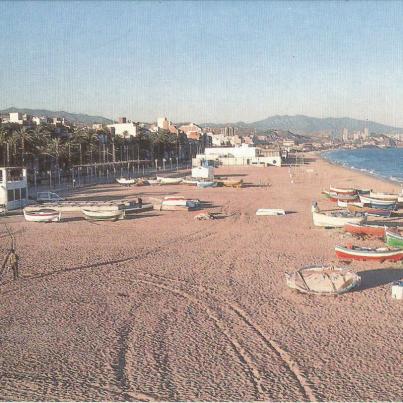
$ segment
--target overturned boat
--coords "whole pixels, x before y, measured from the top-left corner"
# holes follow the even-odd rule
[[[330,266],[331,267],[321,266],[319,267],[310,267],[304,268],[292,273],[285,273],[287,285],[291,288],[299,291],[305,293],[324,295],[338,295],[349,291],[360,285],[361,280],[360,276],[347,269]]]
[[[125,211],[123,210],[96,210],[82,209],[82,212],[87,220],[102,221],[115,221],[119,219],[123,219],[125,215]]]

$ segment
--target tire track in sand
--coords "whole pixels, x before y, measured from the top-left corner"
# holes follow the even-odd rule
[[[207,315],[208,318],[213,322],[217,329],[227,340],[240,363],[243,367],[245,372],[249,377],[255,391],[255,400],[269,400],[271,396],[267,396],[265,389],[261,384],[261,375],[253,359],[247,351],[242,346],[234,335],[227,329],[223,320],[222,321],[209,305],[200,301],[200,299],[178,288],[176,288],[155,279],[136,277],[134,280],[172,293],[191,302]],[[126,372],[130,373],[130,369],[126,368]],[[129,360],[126,359],[126,366],[127,366]]]
[[[305,376],[289,353],[282,349],[278,343],[266,336],[264,331],[250,318],[247,312],[235,304],[226,299],[217,297],[211,294],[211,291],[216,292],[214,289],[198,285],[194,285],[184,280],[175,279],[143,271],[141,271],[141,274],[147,277],[156,279],[158,281],[162,281],[176,283],[180,283],[195,289],[203,294],[207,294],[204,298],[208,300],[214,300],[218,302],[220,307],[224,306],[238,316],[243,323],[248,327],[259,337],[266,347],[275,352],[278,357],[284,362],[288,370],[298,383],[302,392],[308,400],[313,401],[317,400],[314,393]],[[257,369],[252,373],[256,374],[256,379],[260,379],[259,371]],[[192,296],[193,299],[198,297]]]

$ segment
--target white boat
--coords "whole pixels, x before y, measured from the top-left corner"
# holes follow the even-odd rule
[[[57,222],[61,220],[61,212],[58,211],[53,209],[28,210],[24,209],[23,212],[25,220],[29,222]]]
[[[257,216],[273,216],[284,215],[286,214],[285,210],[281,209],[271,209],[263,208],[257,210],[256,213]]]
[[[132,185],[136,183],[136,179],[129,179],[122,177],[121,178],[117,178],[116,181],[120,184],[124,186],[128,186]]]
[[[196,199],[186,199],[182,196],[168,196],[161,202],[162,206],[185,206],[190,208],[194,208],[199,206],[200,204],[200,200]]]
[[[119,219],[123,219],[125,215],[125,211],[123,210],[94,210],[82,209],[84,216],[87,220],[106,221],[114,221]]]
[[[176,178],[162,177],[158,177],[157,175],[157,179],[161,185],[174,185],[179,184],[184,180],[181,178]]]
[[[398,194],[382,192],[375,192],[371,191],[369,195],[372,198],[390,201],[398,201],[399,194],[398,196]]]
[[[349,207],[347,206],[349,205],[353,205],[359,207],[363,207],[364,205],[364,203],[356,202],[350,202],[339,200],[337,202],[338,207],[345,208]]]
[[[380,208],[384,207],[388,208],[395,207],[396,204],[398,199],[397,198],[393,200],[383,199],[379,199],[371,197],[360,195],[360,200],[362,203],[369,204],[373,207],[377,207]]]
[[[366,221],[366,216],[362,214],[357,214],[339,210],[327,211],[321,212],[318,207],[316,202],[312,206],[312,212],[313,222],[315,226],[332,228],[343,227],[346,223],[360,224]]]
[[[147,179],[148,184],[151,185],[156,185],[160,184],[160,180],[158,179]]]
[[[347,269],[335,267],[325,267],[312,267],[304,268],[292,273],[285,273],[287,285],[291,288],[299,291],[303,293],[326,295],[335,295],[347,292],[358,286],[361,281],[361,277]]]

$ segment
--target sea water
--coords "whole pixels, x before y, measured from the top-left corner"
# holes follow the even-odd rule
[[[383,178],[396,182],[403,185],[403,148],[388,148],[384,149],[372,148],[360,148],[362,149],[349,150],[341,149],[323,153],[322,156],[330,161],[347,167],[365,172]]]

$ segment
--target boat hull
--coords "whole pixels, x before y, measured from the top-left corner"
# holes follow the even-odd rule
[[[391,209],[395,209],[396,207],[396,201],[385,200],[377,199],[371,197],[365,196],[360,195],[360,200],[362,203],[371,205],[371,207],[377,208],[381,208],[385,209],[386,208]]]
[[[57,211],[51,212],[45,213],[47,212],[33,211],[28,212],[24,210],[23,212],[25,220],[28,222],[57,222],[61,220],[61,213]]]
[[[371,216],[390,217],[393,211],[394,210],[388,209],[381,209],[369,207],[362,207],[354,205],[348,204],[347,206],[347,210],[351,212],[357,212],[364,213]]]
[[[382,226],[377,226],[367,225],[357,224],[347,223],[344,227],[345,232],[348,232],[352,234],[374,236],[382,238],[385,236],[385,228]]]
[[[386,244],[389,246],[403,249],[403,236],[394,232],[390,231],[391,230],[386,230],[385,232],[386,240]]]
[[[100,221],[115,221],[119,219],[123,219],[125,215],[125,214],[124,210],[112,210],[114,211],[106,210],[101,210],[97,211],[93,210],[85,210],[83,209],[82,211],[84,215],[85,219],[89,220]]]
[[[359,217],[351,216],[333,216],[326,214],[318,212],[313,211],[312,213],[313,221],[314,225],[320,227],[326,227],[333,228],[344,227],[345,224],[351,223],[356,224],[360,224],[366,221],[366,216]]]
[[[285,210],[281,209],[259,209],[256,211],[256,215],[259,216],[273,216],[284,215],[286,214]]]
[[[330,192],[333,192],[338,194],[349,195],[355,195],[357,194],[357,190],[352,188],[339,188],[331,186],[329,188]]]
[[[400,249],[383,251],[372,249],[349,248],[340,246],[336,246],[335,250],[337,258],[343,260],[349,260],[372,261],[376,261],[380,262],[389,261],[401,261],[403,258],[403,250]]]

